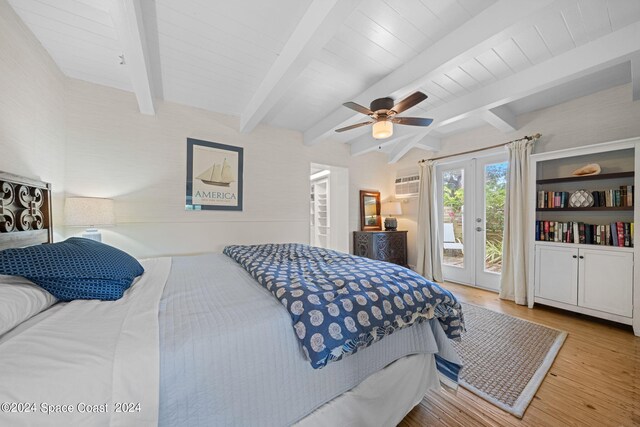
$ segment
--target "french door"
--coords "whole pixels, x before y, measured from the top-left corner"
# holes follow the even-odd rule
[[[500,274],[502,262],[502,244],[507,177],[507,164],[506,155],[502,154],[479,158],[440,164],[436,168],[436,174],[438,214],[443,257],[443,274],[445,280],[476,286],[497,291],[499,287]]]

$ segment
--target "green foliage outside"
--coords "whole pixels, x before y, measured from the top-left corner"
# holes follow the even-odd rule
[[[504,224],[504,210],[506,195],[506,184],[507,162],[503,163],[488,165],[485,169],[486,213],[485,211],[486,223],[486,229],[488,236],[488,240],[495,240],[496,238],[501,241]]]
[[[445,211],[449,218],[448,222],[455,223],[457,218],[461,218],[462,210],[464,203],[464,189],[462,186],[462,175],[455,172],[444,172],[443,177],[444,182],[443,189],[443,198],[444,206],[450,208]]]
[[[486,244],[485,255],[485,262],[488,267],[494,266],[501,265],[502,259],[502,240],[494,241],[487,240]]]

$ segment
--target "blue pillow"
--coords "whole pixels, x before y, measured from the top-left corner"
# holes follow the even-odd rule
[[[92,240],[81,238],[71,238],[60,243],[38,245],[25,248],[0,251],[0,274],[25,277],[43,288],[60,300],[67,301],[82,299],[117,300],[122,297],[124,293],[131,285],[134,279],[144,273],[144,269],[133,257],[122,251],[107,245]]]

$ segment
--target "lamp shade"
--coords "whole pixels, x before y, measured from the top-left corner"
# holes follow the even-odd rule
[[[382,121],[378,121],[373,124],[372,129],[372,135],[374,139],[384,139],[393,136],[393,123],[389,121],[383,120]]]
[[[74,198],[67,198],[65,202],[65,224],[68,226],[96,226],[115,225],[115,220],[114,205],[113,200],[100,198],[72,197]]]
[[[382,204],[381,213],[383,215],[402,215],[402,211],[400,202],[387,202]]]

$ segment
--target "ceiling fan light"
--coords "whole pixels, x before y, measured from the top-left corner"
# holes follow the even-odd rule
[[[393,134],[393,123],[389,121],[383,120],[377,122],[373,124],[372,130],[372,134],[373,138],[378,139],[385,139],[391,137]]]

